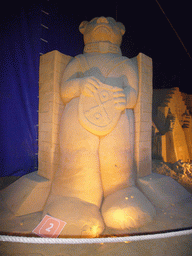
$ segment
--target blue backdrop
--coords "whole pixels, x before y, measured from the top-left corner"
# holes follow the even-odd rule
[[[5,15],[1,23],[0,30],[1,39],[0,44],[0,65],[1,69],[0,82],[0,161],[1,168],[0,171],[0,176],[4,176],[13,175],[20,176],[38,169],[38,111],[38,95],[39,89],[38,85],[39,71],[39,61],[40,55],[52,50],[56,49],[69,55],[76,55],[82,51],[83,43],[78,44],[74,48],[74,42],[79,42],[82,38],[76,38],[76,33],[78,37],[78,28],[69,18],[64,20],[64,18],[58,16],[58,9],[50,4],[41,2],[41,4],[26,5],[21,7],[9,14]],[[66,33],[72,36],[65,37]]]
[[[38,69],[40,46],[39,38],[40,34],[39,23],[40,21],[40,17],[36,11],[30,10],[34,14],[26,13],[26,10],[22,9],[19,14],[19,16],[13,16],[6,20],[1,27],[0,62],[1,67],[0,88],[1,86],[0,103],[1,110],[0,115],[0,134],[1,138],[0,143],[0,150],[1,176],[14,175],[20,176],[26,173],[33,171],[37,168],[37,156],[36,154],[38,149],[37,142],[37,131],[38,117],[37,113],[38,105]]]

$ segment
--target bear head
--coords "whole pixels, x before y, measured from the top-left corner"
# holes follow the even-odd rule
[[[125,32],[125,28],[123,24],[119,22],[116,22],[113,18],[109,17],[105,18],[105,17],[97,17],[88,22],[89,21],[84,21],[80,24],[79,29],[82,34],[83,34],[84,40],[85,45],[89,43],[102,42],[109,42],[116,45],[120,46],[120,45],[122,41],[122,37]]]

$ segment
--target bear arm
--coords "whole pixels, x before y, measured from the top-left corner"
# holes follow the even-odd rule
[[[60,92],[63,103],[66,104],[72,100],[72,99],[80,96],[81,92],[80,83],[83,76],[83,71],[82,73],[81,68],[78,61],[74,58],[69,62],[64,72],[63,77],[61,83]]]
[[[124,67],[124,71],[123,71],[125,79],[124,80],[124,92],[126,96],[127,101],[126,108],[134,108],[134,105],[135,107],[137,101],[139,88],[138,73],[136,67],[135,68],[133,64],[130,60],[124,64],[126,64],[126,67]]]

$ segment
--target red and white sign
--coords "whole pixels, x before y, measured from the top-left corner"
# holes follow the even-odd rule
[[[63,229],[66,224],[67,224],[66,222],[50,216],[48,215],[47,214],[39,224],[32,232],[42,237],[57,238]]]

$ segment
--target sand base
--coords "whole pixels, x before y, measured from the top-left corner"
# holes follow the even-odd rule
[[[9,255],[30,256],[34,255],[38,256],[42,255],[45,256],[55,256],[59,255],[61,256],[80,255],[84,256],[93,255],[128,255],[133,256],[167,255],[192,255],[192,234],[180,237],[175,237],[163,239],[134,242],[124,243],[125,242],[119,243],[90,244],[68,245],[28,244],[4,242],[0,242],[0,255]],[[149,224],[138,229],[133,230],[119,231],[106,228],[102,236],[120,236],[118,235],[127,236],[128,234],[171,230],[192,227],[192,204],[190,199],[174,204],[165,209],[156,208],[157,214],[153,221]],[[1,205],[3,206],[0,211],[0,220],[1,234],[20,234],[28,236],[32,236],[32,231],[39,223],[41,221],[42,213],[40,212],[19,217],[15,217],[6,207],[1,200]],[[8,185],[7,179],[6,181]]]

